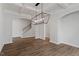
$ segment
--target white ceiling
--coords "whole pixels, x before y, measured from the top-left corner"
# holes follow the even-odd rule
[[[5,6],[6,9],[19,13],[23,13],[27,15],[25,16],[30,15],[32,17],[36,15],[38,13],[40,13],[41,9],[41,4],[39,4],[36,8],[35,4],[37,3],[6,3]],[[43,3],[43,10],[45,13],[49,13],[61,10],[73,5],[77,5],[77,4],[65,3]],[[79,4],[78,4],[78,5],[79,5]]]
[[[20,9],[20,11],[30,15],[32,16],[36,15],[36,14],[41,12],[41,4],[37,6],[35,6],[36,3],[20,3],[20,4],[18,3],[17,4],[13,4],[19,6],[19,7],[23,7],[24,9]],[[45,12],[45,13],[49,13],[54,10],[56,11],[56,10],[59,10],[63,8],[63,6],[59,4],[56,3],[45,3],[43,4],[43,9],[42,10],[43,10],[43,12]],[[25,9],[25,10],[24,10]]]
[[[23,4],[16,4],[16,5],[22,6],[27,9],[29,9],[34,12],[35,11],[39,13],[40,13],[41,9],[41,7],[43,11],[46,12],[57,9],[58,9],[62,8],[56,3],[44,3],[37,5],[39,6],[35,6],[36,3],[25,3]],[[43,8],[40,6],[42,6],[42,4],[43,4]]]

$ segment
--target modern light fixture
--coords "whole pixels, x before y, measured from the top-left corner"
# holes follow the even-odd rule
[[[36,25],[43,24],[47,24],[50,16],[49,14],[43,12],[43,3],[39,4],[41,3],[36,3],[35,6],[36,8],[38,5],[38,8],[40,4],[41,6],[40,10],[41,8],[41,12],[38,14],[35,13],[36,15],[30,19],[28,19],[24,17],[20,18],[20,19],[24,20],[23,19],[28,21],[30,23],[22,30],[25,32],[32,28],[32,24]],[[25,8],[25,4],[22,4],[23,7],[20,12],[20,14],[21,16],[24,10],[23,8]]]
[[[41,6],[40,10],[42,11],[40,13],[35,15],[35,16],[30,19],[29,20],[25,18],[21,18],[21,19],[25,19],[31,22],[31,24],[37,25],[38,24],[43,24],[41,23],[47,24],[50,16],[50,14],[44,13],[43,10],[43,3],[36,3],[35,5],[36,11],[38,6],[39,8],[39,4]],[[26,5],[22,4],[25,9],[24,5],[25,6]],[[20,11],[23,12],[23,11],[24,10]]]
[[[41,13],[37,15],[33,18],[32,19],[32,24],[39,24],[43,23],[47,24],[49,19],[49,14],[45,13],[41,12],[43,13]],[[42,17],[40,16],[43,15]]]
[[[46,13],[43,12],[43,4],[41,3],[41,13],[37,14],[36,16],[32,18],[32,24],[36,25],[39,24],[45,23],[46,25],[48,23],[49,17],[50,15]],[[36,8],[40,3],[36,3],[35,6]]]

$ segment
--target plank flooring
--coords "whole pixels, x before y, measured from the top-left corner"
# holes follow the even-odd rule
[[[16,41],[13,42],[15,43],[5,44],[4,46],[1,53],[3,53],[0,55],[5,56],[79,56],[79,48],[77,48],[67,45],[63,44],[57,45],[53,43],[49,42],[48,38],[47,40],[37,39],[32,38],[26,39],[27,38],[21,39],[23,38],[20,39]]]

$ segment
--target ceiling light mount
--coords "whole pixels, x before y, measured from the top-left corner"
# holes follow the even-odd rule
[[[35,6],[37,6],[41,3],[36,3]]]

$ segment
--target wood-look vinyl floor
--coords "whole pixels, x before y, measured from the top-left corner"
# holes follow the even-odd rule
[[[23,39],[22,41],[18,41],[13,43],[4,45],[4,46],[2,50],[2,55],[5,56],[79,56],[79,48],[77,48],[67,45],[63,44],[57,45],[53,43],[48,42],[48,40],[34,39]]]

